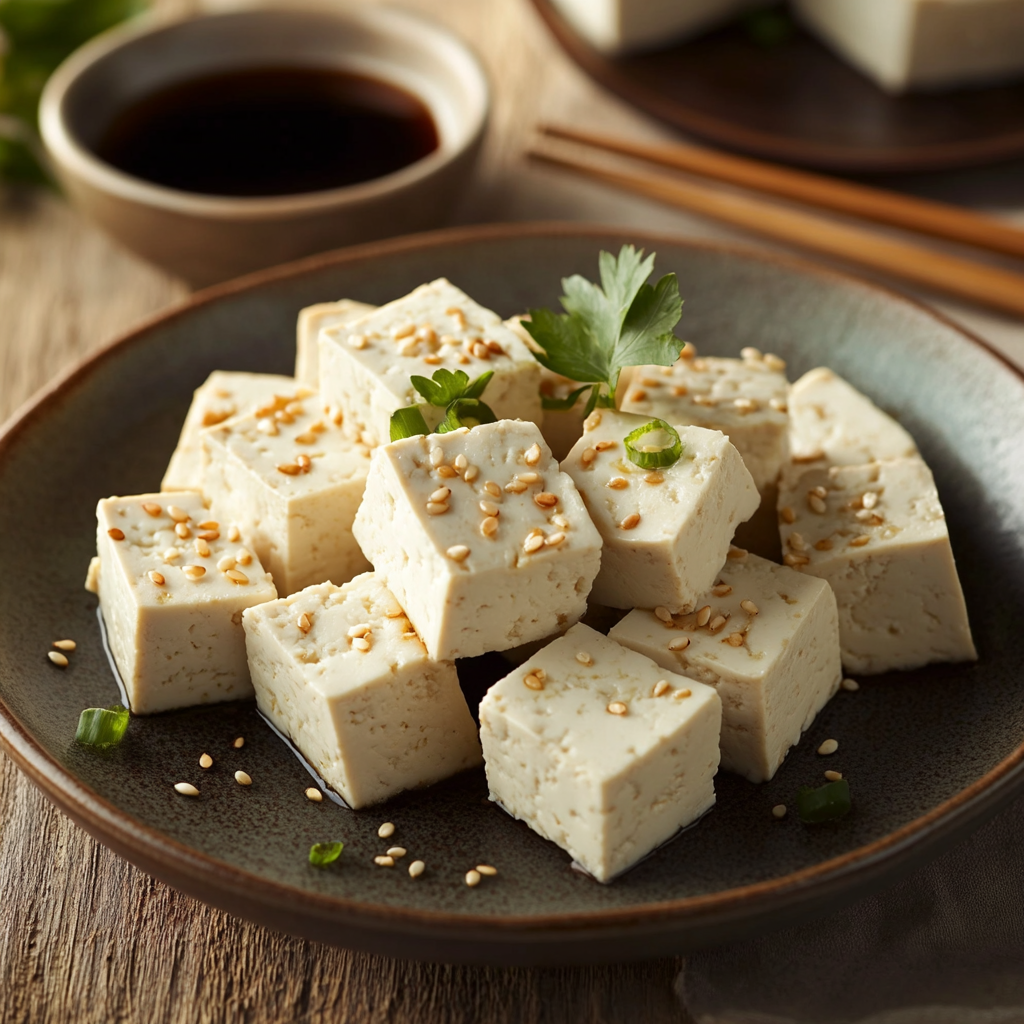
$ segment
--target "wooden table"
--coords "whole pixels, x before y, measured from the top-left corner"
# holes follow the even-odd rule
[[[686,1021],[672,988],[682,961],[590,969],[510,970],[417,965],[333,949],[267,931],[207,907],[151,879],[101,847],[62,816],[0,754],[0,1021],[149,1022],[156,1021],[337,1022],[539,1022]],[[432,12],[473,40],[489,67],[495,89],[494,120],[477,181],[460,214],[461,221],[538,219],[589,220],[697,237],[743,240],[733,233],[650,204],[527,166],[521,155],[533,125],[540,119],[570,122],[646,139],[668,138],[668,132],[595,87],[560,54],[524,0],[404,0]],[[145,316],[187,297],[186,286],[118,249],[51,193],[0,192],[0,420],[54,375]],[[995,209],[1024,224],[1024,163],[979,171],[901,180],[899,186],[918,193]],[[996,316],[942,302],[942,306],[1024,364],[1024,327]]]

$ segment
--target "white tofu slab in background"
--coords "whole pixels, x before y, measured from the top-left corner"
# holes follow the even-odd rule
[[[837,598],[843,664],[849,672],[867,674],[920,667],[931,663],[977,659],[942,507],[930,470],[920,458],[908,458],[855,466],[811,469],[798,478],[785,481],[780,491],[780,530],[787,564],[829,582]]]
[[[713,581],[726,556],[737,526],[755,513],[760,501],[751,476],[737,452],[722,433],[692,426],[678,426],[684,454],[673,466],[653,471],[640,468],[625,456],[624,437],[651,418],[608,410],[597,410],[586,420],[586,432],[561,465],[574,481],[604,542],[600,572],[590,596],[595,603],[618,608],[666,606],[673,611],[688,611]]]
[[[314,389],[319,390],[319,334],[322,329],[338,327],[372,313],[377,307],[364,303],[347,299],[343,299],[336,302],[322,303],[306,307],[300,311],[297,324],[295,377],[298,381]]]
[[[404,439],[374,449],[364,500],[355,519],[354,534],[379,576],[395,594],[435,659],[457,658],[504,650],[552,635],[577,621],[582,615],[601,559],[601,540],[570,477],[560,472],[535,423],[504,420],[466,430]]]
[[[248,672],[241,619],[244,608],[276,599],[277,593],[269,575],[230,525],[207,510],[200,493],[184,491],[102,499],[97,508],[98,595],[110,647],[134,712],[138,715],[253,696]]]
[[[714,806],[713,778],[718,766],[721,703],[714,689],[670,672],[580,623],[489,689],[480,706],[481,733],[490,797],[545,838],[557,843],[599,881],[611,880]]]
[[[720,571],[716,585],[700,599],[698,612],[672,618],[664,611],[634,610],[610,630],[610,638],[654,660],[662,667],[715,687],[722,701],[721,766],[756,783],[768,781],[838,687],[842,678],[836,599],[827,583],[736,549]]]
[[[454,663],[432,661],[394,596],[369,572],[339,587],[325,583],[261,606],[243,618],[250,669],[260,710],[290,739],[319,774],[354,809],[378,803],[406,790],[425,787],[481,762],[476,726],[460,689]]]
[[[448,281],[440,278],[346,326],[320,332],[320,385],[323,401],[344,414],[344,427],[348,435],[372,447],[390,441],[390,417],[398,409],[422,402],[410,379],[412,375],[430,377],[439,368],[464,371],[472,379],[490,370],[495,373],[482,397],[498,418],[540,421],[542,413],[539,393],[540,367],[525,344],[494,313],[479,305]],[[427,407],[423,411],[431,427],[439,421],[443,411]]]

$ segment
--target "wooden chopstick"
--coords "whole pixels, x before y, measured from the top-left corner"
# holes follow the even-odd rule
[[[815,215],[778,206],[763,200],[719,191],[706,186],[662,175],[617,171],[592,165],[576,158],[533,149],[527,154],[535,160],[572,171],[584,176],[644,196],[798,246],[807,248],[1019,316],[1024,318],[1024,275],[938,253],[913,244],[888,239],[866,230],[837,223]]]
[[[880,189],[719,152],[680,144],[648,144],[613,138],[603,134],[555,125],[541,125],[538,130],[545,135],[636,158],[757,191],[772,194],[802,203],[986,249],[1002,254],[1024,258],[1024,231],[995,220],[948,204],[915,198]]]

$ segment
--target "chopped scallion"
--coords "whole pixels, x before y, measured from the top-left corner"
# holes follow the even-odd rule
[[[339,841],[312,844],[309,854],[309,864],[319,868],[324,868],[335,862],[339,857],[344,847],[343,843]]]
[[[644,469],[666,468],[674,464],[681,457],[683,449],[681,440],[676,430],[662,419],[654,419],[631,432],[624,440],[627,455],[631,462]]]
[[[800,821],[806,824],[816,824],[839,820],[848,814],[852,807],[848,780],[844,779],[828,783],[818,788],[804,787],[798,792],[797,804]]]
[[[107,749],[120,743],[126,731],[130,719],[129,711],[119,703],[109,708],[90,708],[81,712],[75,737],[76,742],[99,749]]]

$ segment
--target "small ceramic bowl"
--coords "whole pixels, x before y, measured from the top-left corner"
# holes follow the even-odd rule
[[[260,6],[171,22],[137,22],[108,32],[81,48],[59,67],[46,86],[40,106],[41,133],[59,180],[76,206],[127,247],[199,287],[264,267],[331,248],[436,226],[445,219],[467,184],[486,128],[490,89],[479,61],[462,41],[432,21],[405,11],[376,7],[286,9]],[[388,81],[418,95],[431,111],[439,136],[438,148],[419,161],[378,179],[330,190],[262,198],[237,198],[198,194],[157,185],[118,170],[95,155],[94,149],[115,115],[137,101],[172,84],[226,71],[271,66],[348,70]]]

